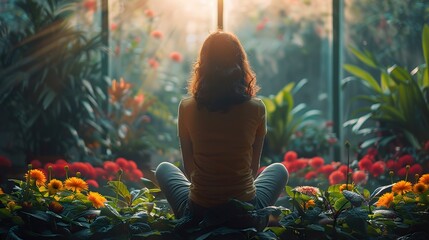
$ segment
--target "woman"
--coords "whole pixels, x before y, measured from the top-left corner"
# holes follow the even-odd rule
[[[257,172],[260,166],[260,158],[266,130],[266,112],[264,103],[255,96],[258,89],[255,76],[248,62],[246,54],[241,44],[236,36],[230,33],[219,31],[208,36],[202,47],[197,61],[194,66],[194,72],[188,86],[188,92],[191,96],[182,100],[179,105],[178,126],[178,134],[180,141],[185,175],[175,166],[166,162],[160,164],[156,170],[156,177],[159,185],[177,218],[184,216],[186,209],[190,209],[190,214],[194,220],[199,221],[207,210],[223,204],[233,199],[254,204],[257,209],[273,205],[286,185],[288,178],[288,173],[283,164],[276,163],[269,166],[257,176]]]

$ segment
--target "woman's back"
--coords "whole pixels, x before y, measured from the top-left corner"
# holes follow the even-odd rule
[[[209,111],[205,108],[198,107],[197,103],[193,97],[185,98],[180,104],[179,109],[179,137],[189,139],[192,143],[194,162],[195,166],[193,171],[190,175],[192,181],[190,197],[196,203],[206,207],[213,206],[225,202],[231,198],[247,201],[251,200],[255,195],[255,188],[253,182],[252,168],[251,167],[253,150],[252,146],[257,136],[264,136],[266,132],[265,111],[265,107],[261,100],[256,98],[251,99],[242,103],[231,106],[227,111]]]

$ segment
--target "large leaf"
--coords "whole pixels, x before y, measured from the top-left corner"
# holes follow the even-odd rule
[[[373,90],[379,93],[382,93],[382,90],[379,84],[378,83],[371,74],[361,68],[358,67],[353,65],[345,64],[344,66],[345,70],[358,77],[362,79],[366,84],[369,87]]]
[[[131,199],[131,195],[127,187],[123,182],[119,181],[109,181],[108,184],[111,188],[112,187],[115,192],[125,199]]]
[[[429,78],[429,73],[427,70],[429,67],[429,25],[427,24],[425,24],[423,28],[422,35],[422,45],[423,53],[426,64],[426,77]]]
[[[377,62],[375,58],[371,53],[366,51],[367,52],[363,53],[357,49],[352,47],[349,47],[349,50],[361,61],[367,65],[373,68],[377,68],[378,66]]]

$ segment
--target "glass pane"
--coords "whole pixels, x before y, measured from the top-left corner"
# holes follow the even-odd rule
[[[283,150],[295,150],[303,157],[311,157],[317,155],[328,155],[332,145],[328,141],[334,142],[335,138],[325,126],[325,121],[330,120],[329,109],[330,101],[328,97],[331,68],[331,49],[330,45],[331,27],[331,1],[321,0],[304,1],[288,0],[251,0],[244,2],[225,0],[225,29],[236,33],[244,45],[253,68],[256,73],[258,82],[261,87],[259,94],[263,96],[269,96],[277,93],[288,84],[293,83],[298,84],[301,80],[306,79],[306,83],[297,93],[293,94],[294,107],[304,103],[307,107],[297,114],[312,110],[320,110],[319,120],[306,124],[301,121],[298,127],[291,129],[293,135],[285,138]]]

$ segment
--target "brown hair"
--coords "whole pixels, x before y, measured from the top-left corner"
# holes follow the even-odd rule
[[[194,97],[200,107],[203,106],[212,111],[225,111],[232,105],[244,102],[255,96],[259,88],[256,84],[256,77],[250,66],[245,52],[239,40],[234,34],[220,31],[218,31],[209,35],[203,44],[198,58],[193,67],[193,74],[188,85],[188,93]]]

